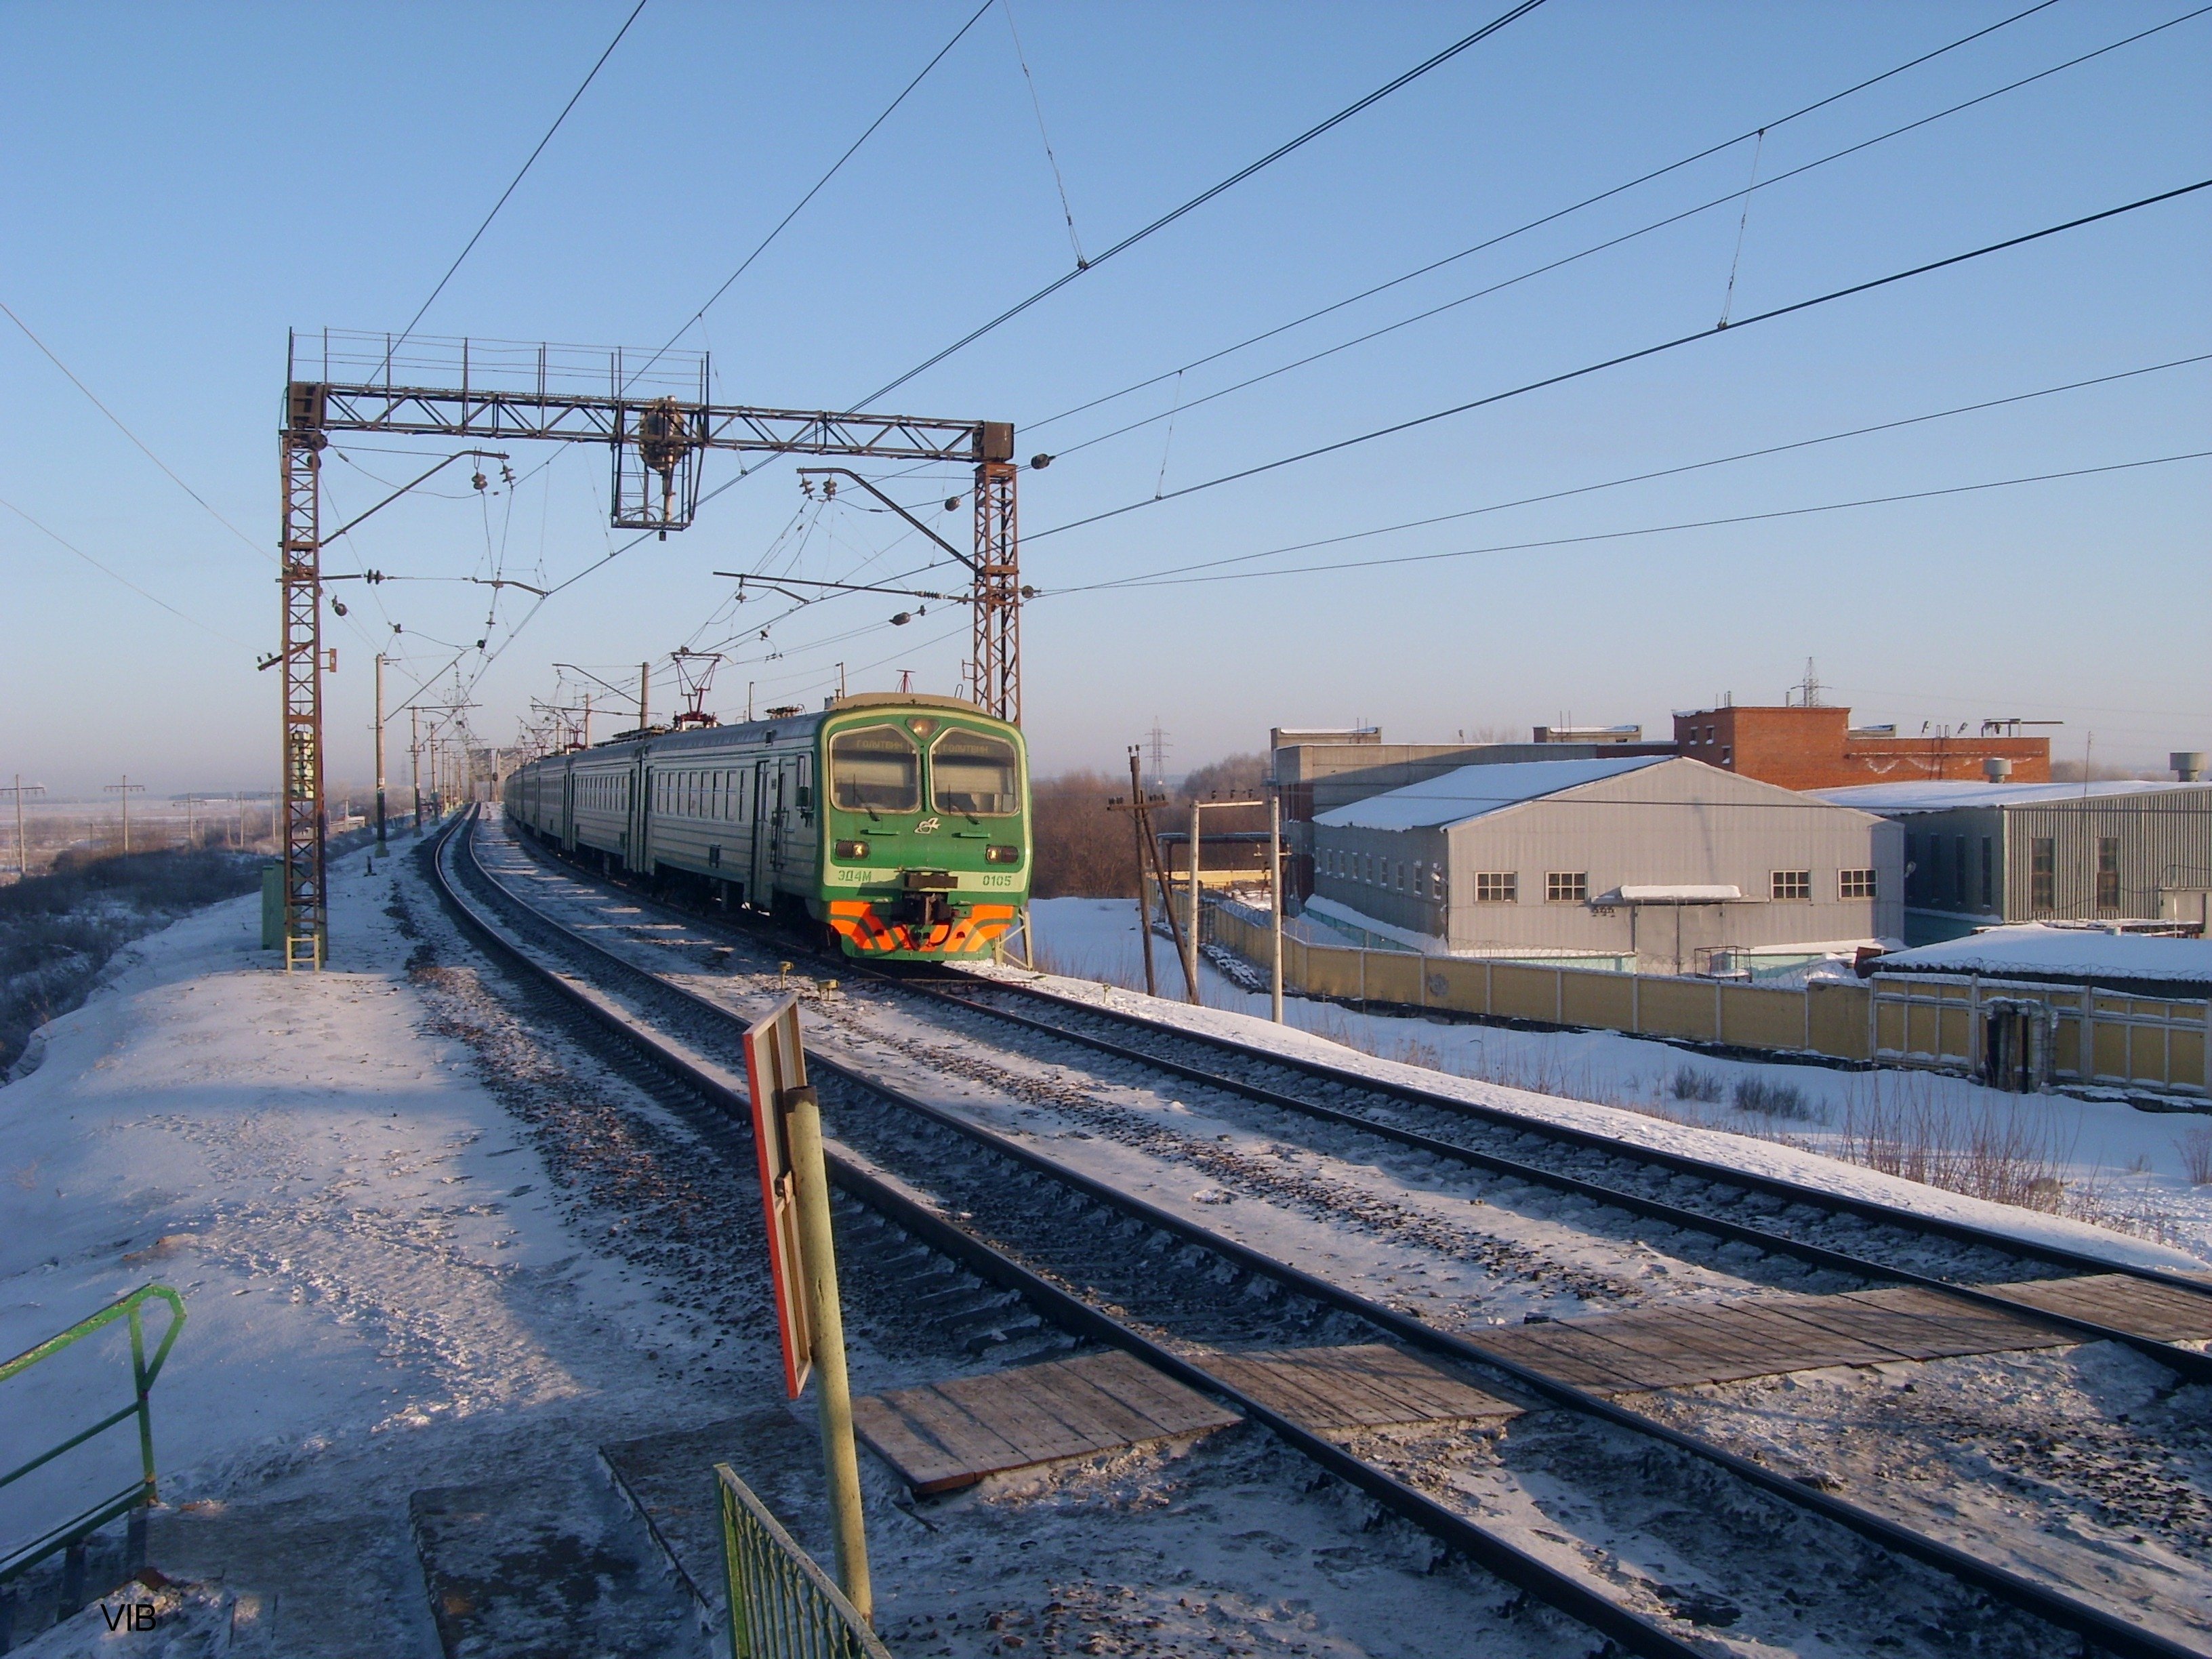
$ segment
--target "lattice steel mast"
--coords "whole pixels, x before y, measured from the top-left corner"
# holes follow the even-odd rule
[[[295,339],[289,342],[283,453],[283,848],[287,963],[321,964],[327,937],[320,605],[319,455],[334,431],[467,439],[603,443],[611,453],[613,526],[663,535],[691,524],[698,507],[701,457],[710,449],[968,464],[974,466],[973,682],[979,704],[1008,720],[1020,720],[1019,581],[1013,429],[1011,423],[719,404],[711,402],[707,358],[654,354],[633,369],[620,351],[586,356],[561,348],[324,333],[319,374],[304,379]],[[696,366],[696,383],[674,386],[675,376]]]

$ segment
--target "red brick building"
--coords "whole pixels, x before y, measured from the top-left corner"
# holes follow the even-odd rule
[[[2011,763],[2010,781],[2020,783],[2050,782],[2050,744],[2047,738],[1989,735],[1900,736],[1893,726],[1853,728],[1846,708],[1791,706],[1731,706],[1674,714],[1674,733],[1680,754],[1741,775],[1795,790],[1814,790],[1885,781],[1982,781],[1986,759],[1999,758]]]

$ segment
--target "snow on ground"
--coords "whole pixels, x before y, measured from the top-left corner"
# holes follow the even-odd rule
[[[2203,1273],[2212,1261],[2212,1182],[2195,1184],[2191,1174],[2212,1177],[2212,1116],[2143,1111],[2118,1102],[2007,1095],[1960,1078],[1919,1072],[1864,1071],[1711,1057],[1658,1041],[1604,1031],[1525,1031],[1474,1023],[1362,1012],[1333,1004],[1285,997],[1285,1022],[1301,1035],[1275,1035],[1291,1051],[1568,1124],[2100,1255],[2109,1259]],[[1268,1003],[1201,962],[1202,1012],[1178,1000],[1183,980],[1171,945],[1153,940],[1161,1004],[1100,986],[1140,988],[1145,981],[1133,901],[1058,898],[1033,903],[1040,964],[1071,981],[1057,988],[1247,1041],[1265,1030]],[[1864,1167],[1870,1143],[1945,1175],[1955,1193]],[[1774,1110],[1738,1110],[1737,1091],[1765,1085]],[[2039,1207],[1989,1201],[1971,1192],[2009,1190]]]
[[[661,1431],[702,1430],[827,1560],[810,1402],[787,1408],[757,1247],[757,1191],[682,1120],[562,1039],[516,1018],[402,859],[368,873],[357,856],[334,868],[331,971],[287,976],[258,948],[258,897],[215,906],[131,947],[104,990],[46,1029],[37,1068],[0,1091],[0,1355],[21,1352],[149,1279],[182,1291],[189,1320],[152,1396],[164,1505],[152,1530],[155,1565],[223,1585],[205,1609],[219,1624],[256,1605],[287,1656],[437,1653],[409,1517],[410,1493],[462,1486],[555,1522],[608,1498],[595,1448]],[[1418,1656],[1466,1639],[1501,1657],[1575,1650],[1580,1632],[1471,1570],[1437,1566],[1431,1540],[1389,1521],[1267,1437],[1237,1431],[1184,1448],[1149,1449],[987,1481],[974,1490],[917,1505],[873,1458],[862,1460],[880,1623],[895,1652],[945,1656],[1001,1653],[1024,1638],[1034,1651]],[[126,1352],[114,1329],[0,1387],[0,1467],[11,1467],[128,1399]],[[845,1277],[855,1387],[905,1386],[990,1368],[911,1308],[911,1282],[852,1261]],[[127,1427],[88,1455],[0,1492],[0,1543],[136,1475]],[[594,1644],[574,1650],[696,1659],[705,1638],[690,1629],[663,1645]],[[35,1650],[105,1650],[93,1607]]]

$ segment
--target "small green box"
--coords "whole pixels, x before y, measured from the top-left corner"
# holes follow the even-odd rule
[[[284,902],[283,872],[282,866],[273,865],[264,868],[262,884],[262,949],[280,950],[283,948]]]

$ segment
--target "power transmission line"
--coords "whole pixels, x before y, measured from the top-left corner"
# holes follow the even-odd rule
[[[86,563],[167,611],[216,637],[243,649],[252,649],[244,642],[181,611],[134,582],[79,548],[11,502],[0,498],[0,505]]]
[[[463,263],[563,123],[644,8],[648,0],[637,0],[637,3],[479,226],[407,325],[387,349],[386,367],[388,371],[392,355],[407,338]]]
[[[1578,368],[1188,486],[1029,534],[1029,542],[1300,463],[1665,352],[1939,270],[2172,200],[2212,186],[2212,177],[2129,203],[1748,316],[1733,324],[1717,325]]]
[[[1924,423],[2025,402],[2212,361],[2212,353],[2205,353],[2055,386],[1705,459],[1460,510],[1193,564],[1173,567],[1163,574],[1182,574],[1243,563],[1572,497]],[[1103,588],[1145,580],[1141,575],[1093,585]]]
[[[1750,192],[1769,188],[2004,95],[2211,12],[2212,5],[2206,6],[1866,139],[1860,140],[1752,185],[1748,190],[1732,190],[1432,307],[1192,399],[1181,399],[1169,413],[1148,415],[1055,451],[1055,460],[1202,406],[1571,264],[1730,203],[1743,201],[1747,216]]]
[[[1985,491],[2046,482],[2124,471],[2212,458],[2212,449],[1892,495],[1709,519],[1431,553],[1340,562],[1284,569],[1197,575],[1170,571],[1066,589],[1042,591],[1039,597],[1059,597],[1109,590],[1235,581],[1441,562],[1504,552],[1517,552],[1757,522]]]
[[[207,513],[257,554],[275,562],[275,556],[245,534],[216,509],[127,427],[4,301],[0,301],[0,308],[30,341],[82,392],[104,416],[166,475]]]
[[[2057,3],[2059,0],[2039,0],[2025,9],[1787,113],[1770,118],[1759,128],[1751,129],[1340,300],[1188,362],[1026,425],[1025,429],[1033,431],[1206,364],[1407,283],[1719,154],[1737,144],[1753,140],[1760,131],[1771,131],[2014,24]]]
[[[1062,288],[1392,94],[1541,5],[1546,0],[1522,0],[1504,14],[1136,231],[1084,264],[1073,268],[950,345],[858,401],[854,409],[865,407],[967,347]]]
[[[648,368],[695,325],[702,320],[707,313],[879,128],[984,15],[994,0],[985,0],[839,158],[805,193],[645,366]]]

